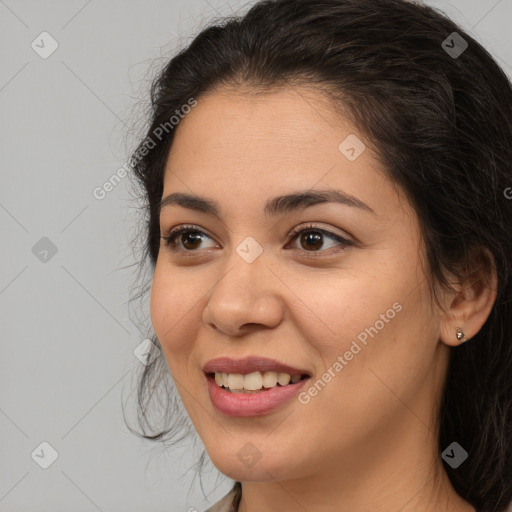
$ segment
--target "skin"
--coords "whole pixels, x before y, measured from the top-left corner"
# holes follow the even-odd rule
[[[154,274],[150,305],[152,322],[185,407],[215,466],[226,475],[242,482],[241,512],[303,510],[319,512],[407,511],[470,512],[475,510],[454,491],[444,470],[437,446],[437,409],[452,347],[457,346],[456,327],[461,327],[470,340],[486,321],[494,302],[496,285],[487,287],[472,282],[458,283],[456,294],[441,293],[444,311],[435,306],[429,293],[424,250],[416,214],[406,199],[387,177],[376,155],[368,148],[354,161],[349,161],[337,147],[351,133],[364,142],[365,136],[333,110],[326,97],[310,88],[281,88],[256,96],[237,90],[217,90],[199,98],[197,106],[179,123],[167,162],[162,198],[173,192],[195,193],[220,203],[222,219],[172,204],[161,211],[161,232],[188,223],[205,233],[199,242],[179,236],[175,244],[182,252],[174,252],[162,243]],[[325,387],[305,405],[294,399],[272,413],[256,417],[229,417],[216,410],[210,400],[201,369],[207,361],[222,356],[262,355],[310,371],[313,383],[343,355],[364,329],[374,325],[397,302],[403,308],[381,328]],[[365,202],[375,213],[331,202],[274,217],[264,216],[263,207],[269,198],[298,191],[329,188],[341,190]],[[302,236],[288,237],[292,229],[310,224],[353,242],[346,246],[324,235],[317,247]],[[264,251],[252,264],[241,258],[235,248],[250,235]],[[261,457],[252,466],[245,463],[236,454],[250,441]]]

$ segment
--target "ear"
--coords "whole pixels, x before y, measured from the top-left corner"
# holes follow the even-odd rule
[[[454,287],[457,291],[447,297],[447,307],[441,316],[440,340],[450,346],[457,346],[469,340],[479,332],[489,316],[497,296],[497,273],[493,256],[487,248],[482,247],[472,253],[471,261],[467,262],[465,272],[466,277]],[[460,340],[456,337],[458,328],[464,333],[465,337]]]

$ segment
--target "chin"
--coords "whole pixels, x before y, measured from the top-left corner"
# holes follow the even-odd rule
[[[245,482],[253,482],[282,481],[297,478],[297,468],[301,466],[301,462],[291,460],[291,458],[276,454],[271,452],[266,454],[258,451],[249,442],[241,449],[233,452],[231,447],[222,452],[217,449],[208,452],[212,462],[219,471],[230,478],[234,480]]]

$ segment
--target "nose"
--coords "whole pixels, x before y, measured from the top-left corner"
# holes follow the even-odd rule
[[[276,328],[283,320],[284,301],[281,295],[284,286],[273,271],[266,265],[266,261],[261,256],[251,263],[246,262],[235,254],[235,258],[230,260],[230,266],[210,292],[209,299],[202,316],[203,322],[212,329],[217,330],[231,337],[237,337],[257,328]]]

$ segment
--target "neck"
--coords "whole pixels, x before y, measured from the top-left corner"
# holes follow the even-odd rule
[[[367,484],[365,494],[361,485],[357,490],[345,491],[346,489],[339,486],[339,480],[328,487],[310,482],[306,485],[297,481],[255,483],[251,482],[242,483],[241,497],[238,512],[256,512],[262,510],[269,512],[279,512],[286,510],[325,512],[366,512],[371,509],[380,512],[430,512],[476,512],[474,508],[457,494],[451,484],[443,469],[443,474],[437,482],[433,474],[420,483],[417,478],[413,487],[408,481],[404,482],[399,493],[395,493],[392,483],[387,482],[388,492],[383,487],[371,489]]]

